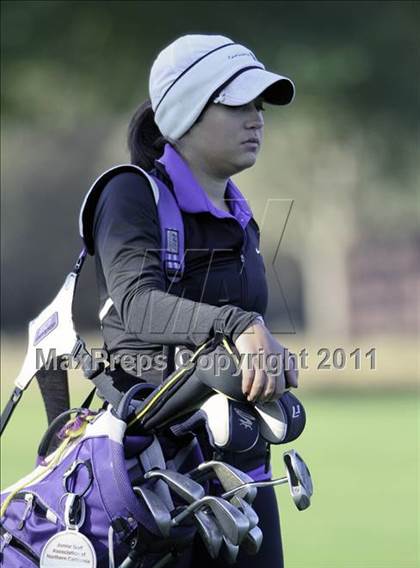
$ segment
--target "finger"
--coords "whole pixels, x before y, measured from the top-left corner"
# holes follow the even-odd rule
[[[255,370],[254,369],[250,369],[243,366],[242,369],[242,391],[245,396],[248,396],[251,390],[254,379],[255,374]]]
[[[260,397],[262,402],[267,402],[271,401],[275,397],[276,391],[276,375],[275,375],[271,373],[267,373],[266,377],[267,379],[265,388],[262,397]]]
[[[252,402],[256,402],[262,394],[264,390],[266,382],[266,375],[265,371],[258,369],[255,373],[254,380],[253,380],[251,389],[248,396],[248,400]]]
[[[285,375],[286,383],[287,387],[297,388],[298,386],[298,371],[294,369],[289,370],[285,371]]]
[[[287,387],[298,388],[298,377],[297,360],[297,356],[293,353],[289,353],[288,359],[286,367],[285,372],[286,383]]]
[[[276,382],[275,395],[275,400],[278,400],[282,394],[283,394],[286,389],[286,384],[285,377],[284,373],[282,373],[276,377]]]

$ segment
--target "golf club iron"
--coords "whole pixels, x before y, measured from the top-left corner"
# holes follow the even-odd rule
[[[227,491],[241,487],[241,490],[234,494],[244,499],[251,504],[255,498],[257,493],[257,489],[247,485],[254,481],[250,476],[230,465],[220,461],[213,460],[200,464],[196,469],[189,473],[192,478],[198,480],[207,479],[212,475],[216,477],[221,484],[224,490]]]
[[[192,503],[203,498],[205,494],[204,488],[198,483],[187,476],[174,471],[155,469],[145,473],[145,479],[160,479],[164,481],[172,491],[188,503]]]
[[[143,487],[133,487],[133,491],[143,500],[156,523],[157,526],[163,537],[169,537],[171,526],[171,516],[170,512],[161,499],[151,490]]]

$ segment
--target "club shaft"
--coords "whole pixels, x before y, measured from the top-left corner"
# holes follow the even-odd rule
[[[271,480],[263,481],[256,481],[243,484],[226,492],[221,495],[222,498],[226,499],[233,496],[237,493],[244,489],[248,488],[257,487],[261,488],[264,487],[269,487],[288,483],[288,477],[282,477],[284,478],[279,478]]]

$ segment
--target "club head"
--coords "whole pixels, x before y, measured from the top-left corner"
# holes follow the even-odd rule
[[[235,496],[231,499],[231,503],[237,507],[245,514],[249,521],[249,529],[251,530],[258,525],[259,519],[257,514],[251,505],[239,496]]]
[[[199,465],[196,469],[200,472],[211,472],[219,481],[225,491],[229,491],[238,487],[244,484],[253,482],[253,479],[245,473],[232,466],[220,461],[210,460]],[[248,503],[252,503],[256,496],[258,490],[254,487],[245,487],[239,491],[236,495],[241,498],[246,500]]]
[[[237,559],[239,552],[239,546],[235,545],[231,542],[223,535],[223,541],[220,552],[220,556],[227,564],[231,565],[235,563]]]
[[[291,495],[296,506],[299,510],[305,510],[310,506],[313,493],[313,486],[310,472],[304,461],[298,453],[294,450],[290,450],[282,455],[285,464],[288,481]]]
[[[211,496],[206,496],[206,505],[209,507],[223,531],[223,535],[234,545],[238,545],[242,542],[249,530],[250,523],[246,515],[229,502],[219,497]]]
[[[258,526],[254,526],[248,533],[242,543],[241,547],[247,554],[252,555],[257,554],[261,546],[263,539],[263,534],[261,530]]]
[[[194,517],[198,532],[211,558],[216,559],[219,555],[223,540],[223,535],[214,517],[207,511],[199,511],[194,512]]]
[[[205,494],[204,488],[201,485],[185,475],[173,471],[156,469],[146,472],[144,477],[147,479],[160,479],[164,481],[172,491],[188,503],[192,503],[203,498]]]
[[[152,516],[157,526],[163,537],[169,537],[171,526],[171,514],[161,499],[152,491],[144,487],[133,487],[133,491],[140,497]]]
[[[246,535],[249,529],[249,521],[247,517],[232,504],[221,497],[211,496],[206,496],[191,504],[175,516],[172,520],[172,526],[178,526],[182,521],[195,512],[203,508],[208,508],[214,516],[224,535],[235,545],[239,545]]]

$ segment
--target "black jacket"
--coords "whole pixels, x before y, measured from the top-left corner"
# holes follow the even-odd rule
[[[162,269],[160,252],[161,238],[157,208],[148,181],[134,173],[120,173],[108,182],[101,195],[95,211],[93,230],[100,306],[110,297],[114,304],[102,322],[104,339],[107,349],[113,355],[124,353],[153,356],[168,352],[166,345],[185,345],[193,349],[219,330],[234,341],[258,315],[264,316],[267,305],[267,287],[263,260],[259,252],[259,227],[253,218],[244,229],[235,218],[217,218],[209,212],[189,214],[182,211],[185,235],[185,271],[181,281],[170,286]],[[155,383],[160,382],[169,372],[151,369],[143,378]],[[172,184],[162,164],[156,163],[155,174],[171,189]]]

